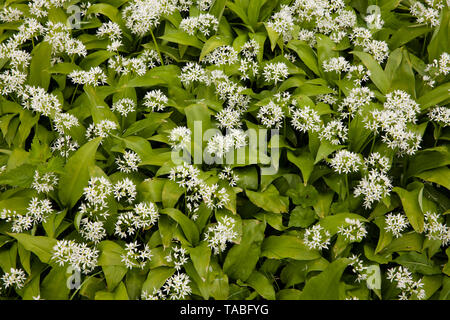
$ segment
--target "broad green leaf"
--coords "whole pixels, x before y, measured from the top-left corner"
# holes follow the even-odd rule
[[[362,52],[355,51],[351,52],[351,53],[358,57],[363,63],[371,73],[370,78],[373,82],[383,94],[388,93],[389,89],[389,82],[383,70],[380,65],[370,54]]]
[[[287,197],[281,196],[275,186],[271,185],[263,192],[257,192],[249,190],[246,190],[246,193],[251,202],[263,209],[269,212],[280,213],[288,211],[289,201]]]
[[[312,260],[316,259],[320,257],[320,253],[318,251],[309,249],[303,242],[302,240],[294,236],[283,235],[281,236],[270,236],[264,239],[261,249],[261,256],[273,259],[279,259],[290,258],[296,260]]]
[[[264,238],[264,232],[266,225],[257,220],[244,219],[243,222],[243,236],[240,244],[235,244],[228,252],[223,265],[223,270],[231,279],[239,279],[243,281],[246,281],[253,271],[259,259],[261,252],[261,244]]]
[[[47,237],[41,236],[33,236],[28,234],[20,233],[9,233],[7,234],[16,239],[25,249],[30,251],[37,255],[40,260],[45,263],[50,263],[52,256],[53,247],[56,245],[57,241],[58,240]]]
[[[256,290],[260,296],[261,295],[264,299],[271,300],[275,300],[275,292],[274,288],[268,278],[262,274],[262,273],[255,270],[246,281],[246,283]]]
[[[419,202],[422,195],[423,189],[423,185],[409,191],[399,187],[394,187],[393,191],[397,193],[401,200],[403,207],[403,209],[408,219],[415,231],[419,233],[423,232],[424,224],[424,216]]]
[[[89,168],[95,165],[95,155],[100,142],[102,138],[95,138],[95,139],[85,144],[70,157],[65,167],[59,183],[65,187],[59,189],[59,197],[62,203],[67,207],[72,208],[80,198],[82,196],[84,187],[87,185],[89,178]]]
[[[318,275],[311,278],[307,281],[301,295],[300,300],[336,300],[341,299],[340,290],[341,284],[340,280],[342,275],[350,260],[345,258],[341,258],[334,261],[323,271]]]
[[[196,245],[199,241],[199,231],[195,223],[188,217],[180,211],[174,208],[166,208],[161,210],[161,214],[166,214],[178,223],[183,231],[187,239],[192,245]]]

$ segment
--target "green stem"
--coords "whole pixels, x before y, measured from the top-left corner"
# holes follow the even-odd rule
[[[434,147],[436,147],[441,133],[441,128],[443,128],[439,125],[437,133],[437,136],[435,138]]]
[[[158,45],[155,37],[152,30],[150,28],[150,32],[155,46],[157,52],[160,59],[161,65],[164,65],[164,60],[163,62],[162,56],[160,52],[159,47]]]
[[[72,106],[76,93],[78,89],[79,84],[77,84],[74,91],[72,96],[70,105]]]

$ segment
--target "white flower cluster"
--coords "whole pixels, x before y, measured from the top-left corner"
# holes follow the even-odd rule
[[[126,27],[130,29],[132,33],[142,37],[150,32],[159,25],[162,15],[166,14],[169,15],[176,10],[176,7],[171,0],[135,0],[128,3],[127,7],[122,12],[122,18],[124,19]]]
[[[101,120],[100,122],[96,123],[91,123],[87,129],[85,135],[88,140],[91,140],[100,137],[103,139],[109,136],[112,131],[117,129],[118,127],[117,123],[113,121],[109,120]]]
[[[216,158],[220,159],[227,155],[227,153],[235,149],[239,149],[247,145],[247,135],[243,130],[239,129],[232,129],[227,131],[227,132],[224,136],[220,132],[215,135],[208,141],[206,150],[208,154]]]
[[[58,178],[56,174],[52,172],[48,172],[44,173],[41,175],[39,171],[37,170],[36,169],[33,182],[31,186],[39,193],[49,193],[49,192],[54,190],[58,183]]]
[[[236,174],[234,174],[232,169],[231,166],[227,166],[218,174],[219,179],[228,181],[230,186],[232,187],[236,186],[236,185],[239,180],[239,176]]]
[[[391,281],[396,283],[396,287],[402,291],[399,296],[399,300],[409,300],[414,297],[418,299],[418,300],[422,300],[426,298],[426,294],[423,288],[424,284],[421,279],[415,281],[411,272],[405,267],[400,266],[398,267],[394,267],[387,270],[387,279]]]
[[[61,266],[69,264],[73,269],[79,272],[86,274],[92,272],[97,265],[98,261],[99,252],[97,249],[88,247],[85,243],[77,243],[73,240],[58,240],[57,244],[53,248],[52,255],[52,259]]]
[[[190,147],[191,139],[191,130],[184,126],[178,126],[180,127],[173,128],[170,133],[169,137],[169,141],[173,150],[180,150],[187,149]]]
[[[438,59],[434,59],[430,64],[427,64],[424,70],[425,74],[423,75],[423,79],[428,86],[433,87],[435,86],[436,82],[441,80],[450,73],[450,54],[446,52],[443,52]]]
[[[159,213],[158,208],[154,203],[150,202],[142,202],[135,205],[133,211],[128,211],[119,215],[115,224],[115,234],[121,238],[125,238],[129,236],[133,235],[140,230],[144,230],[149,228],[157,223],[159,217]]]
[[[179,271],[185,263],[187,263],[188,259],[189,259],[186,254],[187,254],[187,250],[180,246],[175,246],[171,247],[170,252],[165,258],[169,263],[173,262],[174,266],[177,271]]]
[[[118,156],[115,161],[117,165],[120,172],[127,173],[138,171],[138,165],[141,161],[140,157],[134,152],[132,151],[125,151],[122,157]]]
[[[231,65],[237,62],[238,60],[238,52],[234,50],[234,48],[230,46],[221,46],[215,49],[204,57],[203,62],[206,63],[212,64],[218,66],[227,65]]]
[[[317,111],[308,106],[304,106],[297,109],[292,107],[290,110],[292,115],[291,124],[294,128],[299,131],[304,133],[311,132],[319,132],[321,127],[322,123],[321,119]]]
[[[35,225],[45,221],[54,211],[50,200],[46,199],[41,200],[37,197],[33,197],[30,201],[26,210],[26,214],[21,214],[14,210],[8,209],[3,209],[0,213],[0,219],[3,219],[7,222],[12,222],[11,231],[18,233],[23,232],[31,229]]]
[[[330,244],[331,237],[329,231],[324,228],[319,224],[315,224],[315,225],[309,228],[305,229],[304,238],[303,240],[306,246],[307,246],[311,249],[327,249]]]
[[[372,153],[364,162],[364,166],[368,173],[359,181],[358,185],[354,190],[354,196],[357,197],[364,194],[364,208],[371,208],[373,202],[378,201],[389,195],[393,187],[390,179],[386,174],[390,167],[388,158],[382,156],[378,153]]]
[[[162,288],[158,289],[154,289],[153,294],[148,294],[146,291],[142,292],[141,299],[146,300],[180,300],[184,299],[191,294],[192,290],[189,284],[191,280],[187,274],[183,273],[176,273],[168,279],[166,281]]]
[[[114,198],[119,202],[123,199],[129,204],[133,203],[137,196],[136,185],[127,177],[123,179],[118,181],[114,184],[113,189]]]
[[[208,242],[208,246],[212,249],[214,254],[218,254],[226,249],[226,244],[233,241],[237,239],[237,234],[234,230],[235,224],[235,220],[230,217],[226,216],[216,222],[218,223],[209,227],[204,235],[204,239]]]
[[[69,157],[71,152],[74,152],[79,146],[77,142],[73,140],[72,141],[72,137],[68,135],[58,137],[52,144],[51,147],[52,152],[59,151],[60,155],[65,158]]]
[[[427,0],[426,5],[421,2],[417,1],[413,1],[409,9],[412,16],[414,16],[419,24],[428,24],[432,26],[439,26],[439,21],[440,11],[444,5],[441,0],[436,1],[432,0]]]
[[[357,274],[357,277],[356,282],[360,283],[359,282],[367,280],[368,276],[369,276],[368,271],[368,267],[364,265],[364,263],[359,257],[359,256],[353,254],[353,255],[349,257],[351,261],[349,265],[352,266],[352,271]]]
[[[210,209],[223,208],[229,201],[229,197],[225,188],[221,188],[216,184],[210,185],[204,182],[199,176],[200,170],[191,165],[184,164],[171,169],[169,176],[169,179],[176,182],[180,187],[186,189],[186,205],[189,212],[193,213],[192,219],[196,221],[197,216],[196,212],[202,202]]]
[[[157,89],[156,90],[152,90],[146,93],[143,105],[148,108],[152,110],[152,112],[157,111],[163,111],[166,106],[167,106],[168,100],[167,96],[161,91],[161,90]]]
[[[352,89],[339,106],[338,111],[341,112],[341,116],[345,118],[348,114],[350,117],[354,117],[357,114],[361,115],[363,110],[362,108],[370,103],[375,96],[374,92],[372,92],[369,88],[365,87],[357,87]]]
[[[428,115],[431,120],[436,122],[442,127],[446,127],[450,126],[450,108],[446,107],[436,106],[429,111]]]
[[[443,247],[450,243],[450,228],[446,224],[442,222],[443,218],[442,216],[436,213],[427,211],[424,215],[424,232],[426,233],[426,237],[431,240],[437,240],[441,241]]]
[[[319,137],[321,141],[327,141],[334,145],[338,145],[345,142],[348,136],[348,129],[342,121],[338,120],[331,120],[324,126],[322,126],[319,132]]]
[[[103,222],[99,221],[92,221],[87,217],[81,219],[79,232],[84,239],[94,242],[96,244],[106,237],[106,230],[104,227]]]
[[[99,66],[90,68],[88,71],[80,70],[75,70],[71,72],[68,76],[72,81],[74,83],[78,85],[89,85],[95,87],[99,85],[107,83],[107,76]]]
[[[31,110],[35,112],[39,112],[48,117],[54,117],[56,113],[61,113],[61,105],[58,99],[55,95],[47,93],[43,88],[26,85],[23,91],[21,92],[22,104],[25,109]]]
[[[288,68],[286,64],[282,62],[278,62],[276,63],[268,63],[264,66],[263,70],[263,74],[265,81],[269,83],[274,82],[275,85],[279,82],[283,81],[285,79],[289,76],[289,73]]]
[[[344,237],[346,241],[351,242],[358,242],[362,240],[367,234],[367,230],[365,227],[364,223],[357,219],[354,219],[346,218],[344,224],[338,227],[338,234]]]
[[[260,107],[258,112],[257,117],[265,127],[279,129],[283,124],[284,117],[284,113],[280,105],[271,100],[269,103]]]
[[[346,174],[354,172],[358,172],[362,164],[361,159],[359,155],[353,152],[344,149],[336,152],[334,157],[330,161],[330,165],[338,174],[344,173]]]
[[[122,98],[117,101],[112,105],[111,110],[117,112],[122,116],[125,117],[130,113],[135,111],[136,109],[136,104],[132,99],[126,98]]]
[[[210,36],[212,32],[217,32],[219,23],[216,17],[208,13],[202,13],[198,16],[194,17],[188,17],[183,19],[180,23],[179,27],[183,30],[190,35],[194,35],[198,31],[206,37]]]
[[[122,32],[119,25],[117,23],[110,21],[103,23],[97,30],[97,36],[100,38],[107,38],[111,40],[107,48],[108,51],[116,52],[122,44],[121,37],[122,39]]]
[[[400,213],[395,214],[391,213],[390,213],[385,216],[385,230],[392,233],[396,238],[398,238],[402,236],[402,232],[409,226],[409,222],[406,216]]]
[[[375,133],[382,132],[382,140],[392,149],[396,150],[400,156],[405,154],[410,155],[415,154],[420,147],[420,143],[422,139],[420,135],[413,130],[409,129],[409,125],[416,124],[417,116],[420,112],[420,106],[411,98],[409,94],[401,90],[396,90],[386,95],[386,100],[383,106],[383,110],[373,110],[365,120],[367,129],[374,131]]]
[[[6,272],[2,275],[1,279],[5,288],[14,287],[17,289],[21,289],[24,286],[27,279],[25,272],[21,269],[15,268],[11,268],[9,272]]]
[[[87,202],[82,202],[79,209],[82,214],[90,217],[97,220],[101,218],[105,219],[109,216],[108,201],[109,196],[112,194],[113,190],[111,182],[107,178],[103,177],[91,177],[88,183],[88,186],[84,188],[84,192],[83,193],[84,197]]]
[[[143,249],[141,251],[139,248],[140,245],[136,241],[125,244],[125,248],[126,254],[121,254],[121,261],[125,264],[127,268],[132,269],[133,267],[137,267],[143,269],[151,259],[152,255],[151,251],[148,245],[146,244],[143,245]]]

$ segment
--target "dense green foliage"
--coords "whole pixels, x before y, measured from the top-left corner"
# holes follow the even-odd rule
[[[447,225],[450,208],[450,104],[450,9],[445,1],[358,0],[346,1],[235,0],[195,1],[167,0],[43,1],[1,0],[0,9],[0,297],[8,299],[346,299],[450,299],[450,230]],[[183,149],[188,154],[183,167],[174,155]],[[251,144],[250,134],[258,135],[258,144]],[[233,155],[233,163],[225,161],[225,154]],[[198,129],[212,134],[198,137]],[[207,155],[214,155],[216,162],[207,162]]]

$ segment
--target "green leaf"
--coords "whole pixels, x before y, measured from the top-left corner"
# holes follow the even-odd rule
[[[210,263],[211,254],[211,250],[206,242],[201,242],[200,245],[194,248],[189,248],[189,253],[195,269],[202,280],[202,281],[206,281],[208,275],[208,271]]]
[[[270,236],[264,239],[261,250],[261,256],[273,259],[279,259],[290,258],[296,260],[312,260],[320,258],[320,253],[315,250],[311,250],[304,244],[302,240],[296,237],[292,236],[283,235],[281,236]]]
[[[164,35],[159,37],[160,39],[179,44],[184,45],[196,47],[196,48],[201,49],[203,48],[203,44],[198,38],[183,31],[177,31],[179,32],[168,33]]]
[[[31,54],[32,58],[30,66],[30,72],[28,80],[28,83],[33,86],[38,86],[46,90],[48,89],[50,83],[50,79],[51,75],[49,71],[51,64],[51,53],[52,49],[50,44],[47,42],[41,42],[34,48]]]
[[[89,168],[95,165],[95,154],[101,140],[101,138],[97,138],[84,145],[73,154],[69,159],[64,169],[64,172],[61,177],[60,184],[64,186],[64,188],[59,188],[59,197],[62,203],[67,207],[72,208],[80,198],[82,196],[84,187],[87,185],[89,178]]]
[[[275,186],[271,185],[263,192],[257,192],[249,190],[246,190],[246,193],[251,202],[263,209],[269,212],[280,213],[288,211],[289,201],[287,197],[280,196],[279,192]]]
[[[195,223],[188,217],[180,211],[174,208],[166,208],[161,210],[161,214],[166,214],[178,223],[183,231],[187,239],[192,245],[196,245],[199,241],[199,231]]]
[[[341,284],[340,280],[342,275],[350,260],[345,258],[341,258],[334,261],[322,272],[318,275],[313,277],[307,281],[301,295],[300,300],[336,300],[341,299],[340,290]]]
[[[311,174],[314,169],[314,159],[312,155],[308,152],[302,152],[299,156],[295,156],[293,152],[289,151],[287,153],[287,157],[289,161],[296,165],[300,170],[302,174],[304,183],[306,185]]]
[[[450,169],[447,167],[439,167],[439,168],[431,170],[424,171],[420,173],[415,175],[417,177],[426,181],[436,183],[450,190]]]
[[[421,233],[423,232],[424,224],[424,215],[420,206],[419,199],[422,195],[423,189],[423,184],[418,185],[415,189],[409,191],[399,187],[394,187],[393,191],[397,193],[401,200],[403,207],[405,213],[409,221],[416,232]]]
[[[370,78],[373,82],[383,94],[388,93],[389,87],[389,81],[380,65],[370,54],[362,52],[355,51],[351,52],[351,53],[357,56],[371,73]]]
[[[253,271],[260,256],[261,250],[261,244],[264,238],[264,232],[266,225],[257,220],[244,219],[243,222],[243,236],[240,244],[235,244],[229,251],[225,259],[223,266],[223,270],[231,279],[239,279],[243,281],[246,281]]]
[[[317,56],[313,50],[306,42],[298,40],[291,40],[287,45],[287,47],[295,51],[308,68],[312,70],[316,75],[320,76],[320,73],[317,60]]]
[[[69,295],[70,289],[68,285],[68,279],[73,275],[69,272],[67,272],[67,268],[59,267],[53,267],[50,271],[48,275],[43,279],[40,289],[40,295],[42,299],[49,300],[67,300]]]
[[[258,294],[262,296],[264,299],[271,300],[275,300],[275,291],[271,283],[267,277],[262,274],[262,273],[255,270],[252,273],[246,282],[249,285],[258,292]]]
[[[47,237],[41,236],[33,236],[28,234],[20,233],[8,233],[8,235],[16,239],[25,249],[30,251],[37,255],[40,260],[44,263],[50,263],[52,255],[53,248],[56,244],[58,240]]]
[[[314,210],[310,208],[304,208],[300,206],[296,206],[291,212],[290,214],[289,223],[289,227],[299,227],[306,228],[310,226],[318,218]]]
[[[201,62],[206,55],[214,50],[219,47],[222,46],[230,45],[231,43],[231,39],[222,35],[215,35],[208,39],[203,46],[199,59]]]
[[[143,292],[147,292],[149,294],[153,294],[154,290],[158,290],[163,286],[167,279],[171,277],[174,274],[175,270],[174,268],[160,267],[153,269],[149,272],[146,280],[143,284],[142,286],[142,290]]]

